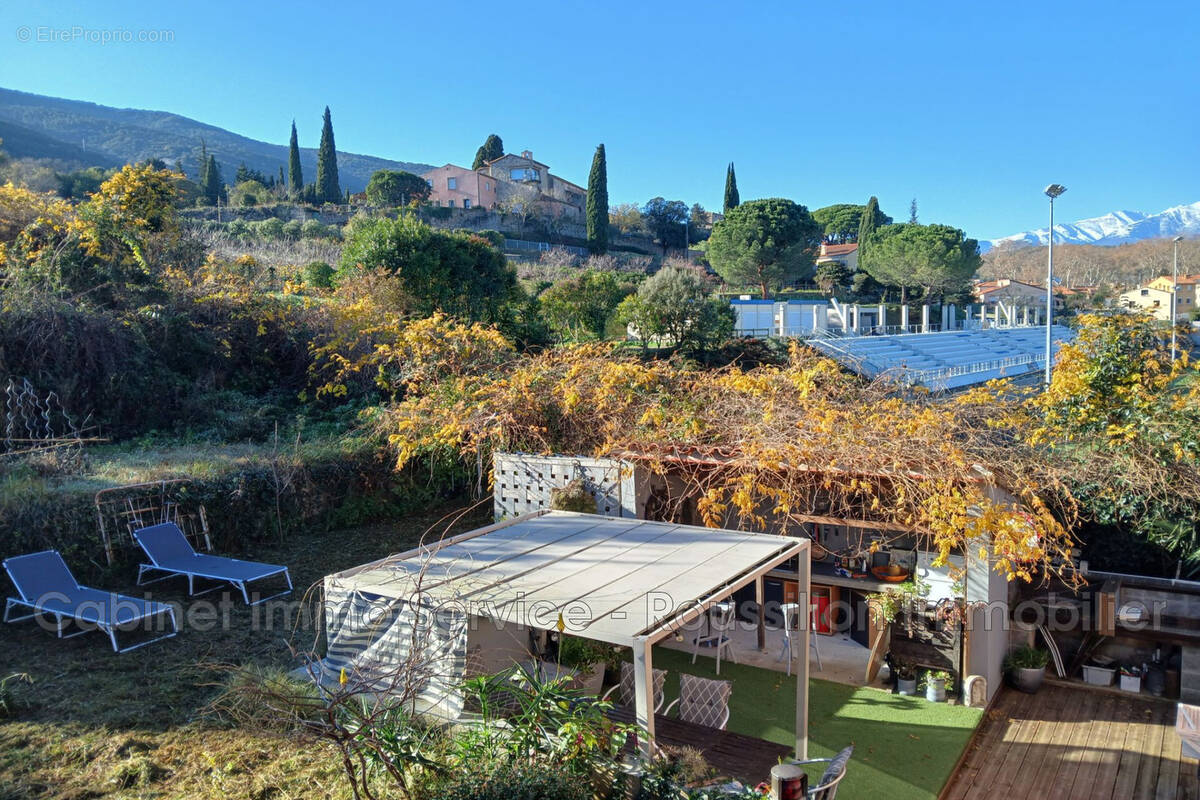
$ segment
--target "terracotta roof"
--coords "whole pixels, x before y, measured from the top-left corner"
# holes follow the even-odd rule
[[[821,255],[829,256],[836,255],[843,255],[855,252],[858,248],[857,243],[843,244],[823,244],[821,246]]]

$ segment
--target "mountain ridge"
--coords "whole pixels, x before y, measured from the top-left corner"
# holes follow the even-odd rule
[[[1153,214],[1129,210],[1117,210],[1101,216],[1065,223],[1054,224],[1055,244],[1084,244],[1113,246],[1158,238],[1169,238],[1178,235],[1200,235],[1200,201],[1190,204],[1178,205]],[[981,253],[992,249],[1045,245],[1048,241],[1049,228],[1042,228],[995,239],[980,241]]]
[[[276,175],[280,167],[287,168],[288,146],[265,142],[171,112],[106,106],[86,101],[46,96],[0,87],[0,131],[8,130],[4,148],[16,157],[47,158],[76,163],[80,166],[108,166],[157,158],[171,165],[180,160],[189,176],[198,176],[201,139],[220,164],[226,180],[231,180],[239,163],[268,175]],[[420,174],[433,166],[419,162],[399,161],[338,150],[338,165],[342,188],[355,192],[363,190],[372,173],[379,169],[400,169]],[[316,176],[316,148],[301,147],[302,171],[310,180]],[[15,140],[10,150],[9,137]]]

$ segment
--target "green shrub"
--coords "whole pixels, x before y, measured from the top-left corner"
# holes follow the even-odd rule
[[[329,289],[333,287],[335,271],[333,267],[324,261],[311,261],[302,268],[301,276],[304,284],[316,288]]]
[[[284,237],[291,239],[299,239],[302,234],[302,223],[298,220],[291,220],[283,225],[282,232]]]
[[[282,220],[273,217],[269,219],[252,223],[252,229],[257,235],[265,239],[272,240],[280,239],[284,237],[284,224]]]
[[[1006,671],[1021,669],[1045,669],[1049,660],[1049,651],[1027,646],[1023,646],[1014,649],[1006,656],[1004,666]]]
[[[329,237],[331,235],[330,228],[316,219],[307,219],[301,226],[300,235],[304,238],[312,239]]]
[[[33,684],[31,676],[26,673],[12,673],[0,679],[0,718],[12,716],[20,704],[13,690],[13,685],[19,683]]]
[[[592,795],[589,783],[561,767],[543,764],[503,766],[490,771],[473,771],[455,777],[440,786],[436,796],[441,800],[591,800]]]

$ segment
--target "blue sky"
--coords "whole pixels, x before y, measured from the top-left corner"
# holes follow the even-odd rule
[[[255,3],[26,2],[0,8],[0,86],[117,106],[169,110],[261,139],[284,144],[294,116],[304,145],[316,146],[322,107],[330,104],[339,148],[397,159],[468,164],[488,132],[499,132],[509,150],[530,149],[556,173],[584,184],[595,144],[607,144],[611,202],[644,201],[656,195],[719,208],[726,162],[735,161],[742,198],[784,196],[814,207],[878,196],[885,211],[901,219],[916,196],[922,221],[955,224],[976,238],[992,238],[1044,225],[1043,185],[1060,181],[1070,189],[1058,202],[1059,220],[1073,220],[1123,208],[1151,211],[1200,200],[1200,4],[1079,2],[694,2],[685,4],[556,2],[288,3],[279,10]],[[172,43],[19,42],[20,27],[173,30]]]

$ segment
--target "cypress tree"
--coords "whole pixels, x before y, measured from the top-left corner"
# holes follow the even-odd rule
[[[212,205],[216,205],[222,194],[223,183],[219,166],[214,155],[210,154],[203,173],[201,189],[206,201]]]
[[[322,133],[318,151],[316,189],[317,202],[339,203],[343,197],[339,184],[335,144],[330,111],[327,105],[324,113]]]
[[[606,152],[604,145],[600,144],[596,149],[588,180],[586,206],[586,223],[588,249],[595,254],[602,254],[607,251],[609,240],[609,210],[607,186]]]
[[[205,139],[201,138],[201,150],[198,167],[197,178],[198,185],[203,186],[205,175],[208,165],[208,156]]]
[[[496,134],[490,134],[485,141],[477,151],[472,167],[473,170],[477,170],[485,166],[487,162],[497,159],[504,155],[504,151],[502,139]]]
[[[881,215],[877,198],[875,196],[871,196],[861,217],[857,240],[858,245],[857,252],[857,265],[859,270],[864,270],[865,258],[866,240],[871,233],[877,229]]]
[[[293,199],[299,199],[303,190],[303,180],[296,127],[293,119],[291,130],[289,149],[288,176],[287,184],[289,193]],[[282,182],[282,166],[281,169],[281,184]]]
[[[278,176],[276,183],[276,185],[282,188],[283,187],[287,186],[284,169],[282,165],[279,165]]]
[[[723,211],[726,215],[740,204],[740,198],[737,187],[735,171],[733,161],[728,166],[725,186],[724,197]]]

